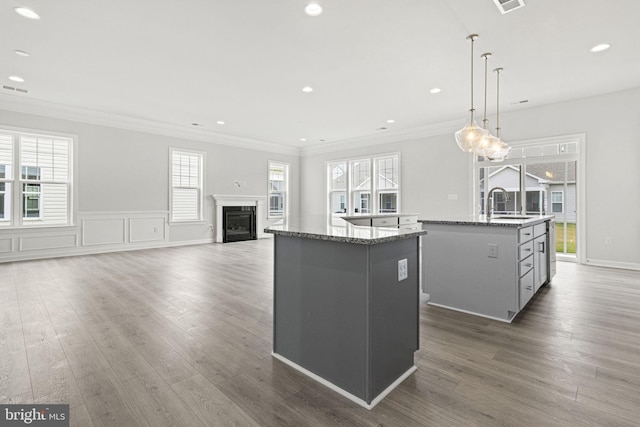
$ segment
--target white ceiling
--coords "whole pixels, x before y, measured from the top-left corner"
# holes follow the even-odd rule
[[[453,120],[463,125],[469,107],[470,45],[466,35],[476,32],[476,108],[481,105],[483,70],[480,53],[493,52],[488,68],[504,67],[501,79],[501,111],[535,106],[640,86],[640,0],[525,0],[527,6],[502,16],[492,0],[317,0],[325,10],[319,18],[304,15],[305,0],[8,0],[0,5],[0,67],[2,84],[27,89],[27,94],[0,89],[0,100],[46,102],[193,129],[192,123],[200,123],[199,132],[268,142],[293,147],[307,147],[408,130]],[[12,12],[15,6],[28,6],[40,14],[39,21],[28,20]],[[490,73],[489,112],[495,111],[495,75]],[[603,42],[613,45],[609,50],[594,55],[589,48]],[[8,75],[23,76],[25,83],[9,82]],[[31,52],[27,58],[14,54],[14,48]],[[428,93],[433,86],[443,89],[438,95]],[[302,93],[302,87],[313,86],[314,93]],[[510,105],[526,99],[528,104]]]

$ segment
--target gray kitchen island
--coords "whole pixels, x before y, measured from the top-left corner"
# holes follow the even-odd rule
[[[419,238],[426,233],[419,225],[387,227],[356,226],[340,218],[317,217],[300,218],[287,224],[268,227],[265,232],[274,234],[274,317],[273,356],[368,409],[373,407],[415,370],[414,353],[419,348]]]
[[[488,219],[484,216],[448,218],[421,219],[422,227],[430,233],[422,247],[422,257],[423,291],[429,295],[429,304],[507,322],[511,322],[542,286],[550,282],[555,274],[555,224],[553,216],[505,216]]]

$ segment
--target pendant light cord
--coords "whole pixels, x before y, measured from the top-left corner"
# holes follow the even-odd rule
[[[502,70],[502,68],[497,68],[493,71],[495,71],[497,75],[497,91],[496,118],[496,134],[497,138],[500,138],[500,130],[499,115],[500,85],[500,73]]]
[[[470,115],[470,123],[473,123],[474,117],[474,89],[473,68],[474,46],[474,42],[478,36],[477,34],[473,34],[466,37],[471,40],[471,62],[470,60],[471,68],[471,85],[470,83],[471,91],[471,95],[470,100],[471,98]]]
[[[481,56],[483,57],[485,61],[484,68],[484,103],[483,124],[483,128],[487,130],[487,121],[488,123],[487,114],[487,88],[488,84],[487,75],[487,67],[488,59],[491,55],[491,53],[486,53]]]

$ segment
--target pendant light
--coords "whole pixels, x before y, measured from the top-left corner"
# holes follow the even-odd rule
[[[491,53],[485,53],[481,56],[484,60],[484,94],[483,125],[483,129],[487,132],[474,141],[472,149],[475,154],[479,156],[485,156],[485,153],[492,152],[499,140],[487,131],[487,125],[488,121],[487,116],[487,89],[488,85],[487,80],[487,74],[488,59],[491,55]]]
[[[499,162],[505,160],[508,156],[511,150],[511,146],[509,145],[500,138],[500,134],[501,130],[499,120],[499,103],[500,99],[499,97],[500,91],[499,93],[500,74],[503,69],[501,68],[496,68],[494,71],[496,72],[497,88],[496,121],[496,132],[497,142],[494,147],[491,151],[485,153],[485,157],[489,160],[493,162]]]
[[[469,124],[464,127],[455,133],[455,138],[458,145],[463,152],[472,152],[477,139],[488,133],[487,131],[476,124],[474,115],[475,111],[473,101],[473,50],[474,42],[478,36],[477,34],[472,34],[467,37],[467,39],[471,40],[471,98],[470,117]]]

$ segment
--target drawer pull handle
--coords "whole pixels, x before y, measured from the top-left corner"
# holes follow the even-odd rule
[[[524,251],[531,252],[532,249],[530,248],[525,248]]]
[[[524,235],[529,236],[532,234],[530,233],[523,233]]]
[[[529,263],[530,264],[525,264],[526,267],[530,267],[533,265]]]
[[[532,290],[532,287],[531,286],[527,286],[526,289],[528,290]]]

